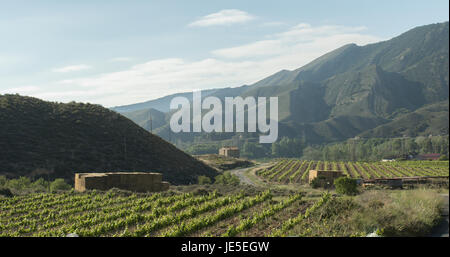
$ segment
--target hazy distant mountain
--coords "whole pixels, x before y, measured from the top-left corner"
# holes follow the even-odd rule
[[[165,113],[170,111],[170,101],[174,98],[179,96],[181,97],[185,97],[191,101],[192,101],[192,92],[188,92],[184,93],[179,93],[162,97],[157,99],[135,104],[113,107],[109,108],[120,113],[125,113],[147,109],[151,108]],[[233,97],[239,95],[247,89],[247,86],[243,86],[236,88],[226,88],[214,89],[206,90],[202,91],[202,96],[204,97],[213,95],[214,96],[222,98],[226,96]]]
[[[164,180],[178,184],[197,183],[197,175],[216,176],[215,170],[176,148],[175,146],[148,132],[121,115],[98,105],[75,103],[64,104],[43,101],[35,98],[16,95],[0,95],[0,174],[13,177],[22,176],[42,176],[50,178],[57,178],[62,177],[72,181],[76,172],[140,171],[162,172]],[[161,115],[156,111],[151,111],[154,116]]]
[[[293,71],[283,70],[252,85],[235,88],[209,90],[202,95],[224,96],[279,96],[280,136],[301,137],[312,143],[317,143],[341,140],[358,135],[370,137],[386,137],[407,135],[411,136],[448,133],[448,119],[425,118],[431,116],[448,116],[449,76],[449,22],[417,27],[390,40],[364,46],[352,44],[346,45],[322,56],[302,67]],[[400,124],[414,126],[418,114],[424,116],[419,129],[398,130],[394,133],[387,129]],[[174,95],[147,102],[153,104],[160,103],[165,99],[164,108],[158,108],[167,113],[170,100]],[[115,110],[123,113],[134,121],[138,121],[133,115],[124,113],[124,107],[116,107]],[[140,105],[131,105],[136,109]],[[432,108],[428,106],[437,106],[440,108]],[[141,119],[138,124],[144,124]]]

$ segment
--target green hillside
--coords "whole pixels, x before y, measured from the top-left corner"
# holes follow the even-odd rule
[[[66,104],[42,101],[36,98],[13,95],[0,95],[0,162],[0,174],[10,177],[22,176],[52,178],[62,177],[72,181],[74,172],[146,171],[162,172],[164,180],[177,184],[196,183],[198,175],[215,176],[216,172],[210,167],[197,160],[156,136],[148,132],[120,114],[97,105],[77,103],[70,103]]]
[[[373,129],[366,131],[361,134],[362,137],[387,137],[397,137],[405,135],[411,137],[422,135],[449,135],[449,126],[448,128],[449,120],[449,101],[443,101],[423,107],[413,112],[404,114],[396,118],[392,121],[386,124],[381,125]]]

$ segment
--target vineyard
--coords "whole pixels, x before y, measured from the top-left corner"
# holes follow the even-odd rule
[[[327,193],[315,200],[304,200],[304,193],[299,192],[275,197],[269,190],[250,194],[242,192],[223,195],[215,191],[202,195],[197,195],[190,193],[178,193],[167,197],[159,193],[143,195],[132,194],[125,197],[114,191],[102,192],[93,191],[84,193],[67,192],[63,193],[52,193],[31,194],[24,196],[17,196],[10,198],[0,198],[0,236],[30,236],[35,237],[64,236],[70,233],[75,233],[81,236],[143,236],[156,237],[189,236],[280,236],[286,234],[292,227],[330,197]]]
[[[392,178],[409,177],[430,177],[449,176],[449,161],[410,161],[388,162],[344,162],[312,161],[289,159],[281,159],[276,162],[270,167],[266,169],[258,171],[257,175],[269,181],[283,183],[305,183],[308,179],[309,170],[315,169],[318,170],[340,170],[346,175],[353,178],[370,179]]]
[[[99,236],[116,237],[120,236],[135,237],[224,236],[267,236],[310,235],[314,229],[309,229],[311,219],[315,220],[314,211],[320,211],[321,206],[332,198],[328,193],[312,195],[299,191],[285,191],[281,193],[263,189],[227,192],[221,193],[213,189],[201,193],[172,191],[168,192],[143,194],[112,190],[104,192],[95,190],[79,193],[73,191],[56,193],[35,193],[10,197],[0,197],[0,236],[27,237],[44,237],[65,236],[71,232],[84,237],[95,237]],[[291,159],[280,159],[267,168],[257,172],[258,176],[270,181],[282,183],[305,183],[310,169],[330,170],[340,170],[350,177],[368,179],[422,176],[426,177],[449,176],[448,162],[429,161],[381,162],[377,163],[349,162],[307,161]],[[320,220],[314,225],[320,224]]]

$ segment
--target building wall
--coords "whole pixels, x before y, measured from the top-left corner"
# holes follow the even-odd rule
[[[223,155],[224,156],[238,158],[240,157],[240,153],[239,149],[229,148],[220,148],[219,151],[219,155]]]
[[[339,171],[333,171],[315,170],[310,170],[309,173],[309,183],[311,183],[311,181],[317,177],[322,177],[328,182],[329,182],[333,183],[336,178],[340,178],[338,177],[344,176],[343,172]]]
[[[107,190],[112,188],[116,188],[133,191],[142,192],[156,192],[168,190],[171,185],[167,182],[163,182],[161,173],[132,172],[116,172],[114,173],[81,173],[75,174],[75,190],[81,192],[94,189],[101,190]]]

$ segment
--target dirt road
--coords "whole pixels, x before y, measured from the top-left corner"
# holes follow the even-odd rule
[[[256,177],[254,174],[254,170],[259,169],[263,169],[271,166],[273,164],[269,163],[263,163],[252,167],[239,169],[231,170],[230,173],[239,177],[241,184],[245,184],[255,186],[263,186],[266,184],[265,183],[255,178]],[[249,178],[249,176],[254,178],[253,179]]]
[[[256,167],[251,167],[249,168],[245,168],[232,170],[229,172],[233,175],[237,175],[235,176],[239,177],[241,184],[245,184],[255,186],[257,185],[245,175],[245,172],[251,169],[253,169]]]

